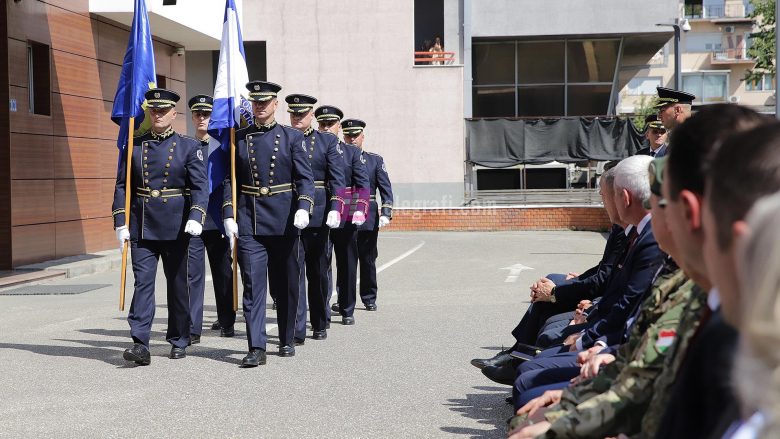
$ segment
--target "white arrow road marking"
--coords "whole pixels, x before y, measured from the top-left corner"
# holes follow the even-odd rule
[[[503,270],[509,270],[509,274],[505,280],[506,283],[511,283],[515,282],[518,278],[519,274],[523,271],[528,270],[533,270],[533,268],[519,263],[508,267],[500,268]]]

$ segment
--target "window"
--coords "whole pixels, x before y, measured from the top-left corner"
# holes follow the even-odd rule
[[[701,72],[695,73],[683,74],[683,90],[696,95],[697,101],[703,103],[726,102],[728,97],[728,72]]]
[[[267,80],[267,68],[266,45],[266,41],[254,41],[250,42],[244,42],[244,47],[246,58],[248,75],[250,80]]]
[[[420,58],[424,61],[415,61],[415,65],[430,65],[433,63],[425,58],[432,58],[421,52],[428,52],[433,47],[437,37],[439,38],[442,46],[444,45],[444,0],[415,0],[414,3],[414,52],[420,52],[420,55],[415,55],[415,59]],[[448,49],[442,47],[443,51]]]
[[[657,91],[655,88],[661,86],[662,78],[658,77],[644,77],[640,78],[634,78],[629,81],[626,87],[626,91],[628,95],[636,96],[641,95],[655,95]]]
[[[473,44],[473,113],[475,117],[530,117],[604,115],[610,112],[611,95],[621,41],[616,39],[588,40],[518,41],[478,41]]]
[[[50,54],[48,45],[29,41],[28,46],[28,93],[29,111],[34,114],[45,115],[51,115],[51,77]]]
[[[768,74],[764,74],[760,79],[756,80],[746,81],[746,91],[770,91],[775,90],[774,79],[774,75]]]
[[[685,51],[693,53],[704,53],[722,50],[722,34],[718,33],[703,33],[689,34],[691,33],[685,35]]]

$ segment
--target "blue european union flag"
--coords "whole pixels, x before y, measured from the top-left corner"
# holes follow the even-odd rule
[[[145,0],[135,0],[134,15],[129,40],[115,97],[111,117],[112,121],[120,125],[120,129],[117,141],[117,147],[122,151],[127,143],[129,130],[129,119],[135,116],[135,128],[139,127],[144,117],[144,110],[142,106],[145,92],[156,85],[156,75],[153,46]]]

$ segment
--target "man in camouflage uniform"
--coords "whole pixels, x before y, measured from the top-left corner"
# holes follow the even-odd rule
[[[561,391],[559,404],[551,407],[544,414],[545,421],[529,426],[517,432],[517,437],[534,437],[540,434],[544,437],[602,437],[619,433],[639,431],[640,424],[653,393],[648,391],[662,372],[669,373],[669,362],[679,366],[678,352],[684,352],[699,323],[701,311],[706,304],[706,294],[679,269],[669,270],[672,260],[668,260],[660,272],[667,272],[657,278],[650,293],[641,305],[641,311],[630,330],[626,343],[619,347],[615,360],[602,369],[593,379]],[[651,190],[655,217],[662,216],[664,211],[657,212],[664,202],[659,195],[663,161],[656,160],[651,167]],[[518,426],[527,420],[524,415],[518,415],[509,426]]]

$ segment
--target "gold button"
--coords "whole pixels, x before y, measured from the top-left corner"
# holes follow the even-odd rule
[[[170,152],[172,153],[174,150],[173,148],[170,148],[169,151]]]
[[[249,151],[250,155],[252,153],[254,153],[254,149],[250,149]]]
[[[277,150],[278,152],[278,148],[274,148],[275,153]]]
[[[146,198],[145,197],[144,202],[148,203],[150,201],[148,200],[150,199]]]
[[[250,135],[249,137],[248,135],[248,139],[250,139],[250,140],[254,137]]]
[[[144,153],[148,153],[148,149],[146,149],[145,148]]]
[[[273,179],[271,179],[270,178],[269,183],[273,183]]]
[[[258,176],[259,178],[259,174],[258,173],[254,173],[253,176],[257,178]]]
[[[172,156],[168,156],[168,160],[172,160],[173,157]]]
[[[144,168],[148,168],[148,164],[144,164]]]
[[[259,181],[255,181],[255,185],[257,186],[261,183]]]
[[[167,179],[163,179],[163,183],[167,183]]]
[[[251,168],[256,169],[258,168],[257,165],[252,165],[254,166]]]
[[[277,140],[274,142],[277,146],[279,143],[279,141]]]
[[[256,160],[253,156],[251,159],[251,162],[255,162]]]
[[[150,174],[148,172],[144,172],[144,175],[147,176]]]
[[[143,144],[145,147],[149,145],[148,144],[147,142],[143,142],[145,143]]]
[[[271,157],[272,160],[275,160],[276,158],[275,154],[274,156],[273,154]]]
[[[250,141],[249,146],[253,146],[253,142],[251,142]]]
[[[163,190],[167,190],[167,187],[163,187]]]
[[[149,180],[147,179],[144,180],[145,183],[149,183]]]
[[[279,138],[281,137],[280,134],[276,134],[276,137]]]
[[[163,199],[163,203],[167,203],[167,199]]]
[[[270,176],[273,176],[274,174],[273,170],[272,172],[271,170],[269,173]]]
[[[145,156],[144,155],[143,160],[147,160],[148,158],[149,157]]]
[[[173,146],[175,147],[176,146],[176,142],[173,142],[172,145]]]
[[[311,155],[309,155],[309,159],[313,158],[313,156]]]
[[[310,152],[311,150],[313,153],[314,149],[315,148],[310,148]]]
[[[271,163],[270,166],[272,168],[276,167],[275,166],[275,164]]]
[[[170,168],[170,163],[166,163],[165,166],[166,168]]]
[[[169,175],[169,172],[165,171],[167,172],[164,172],[164,175],[167,176]]]

